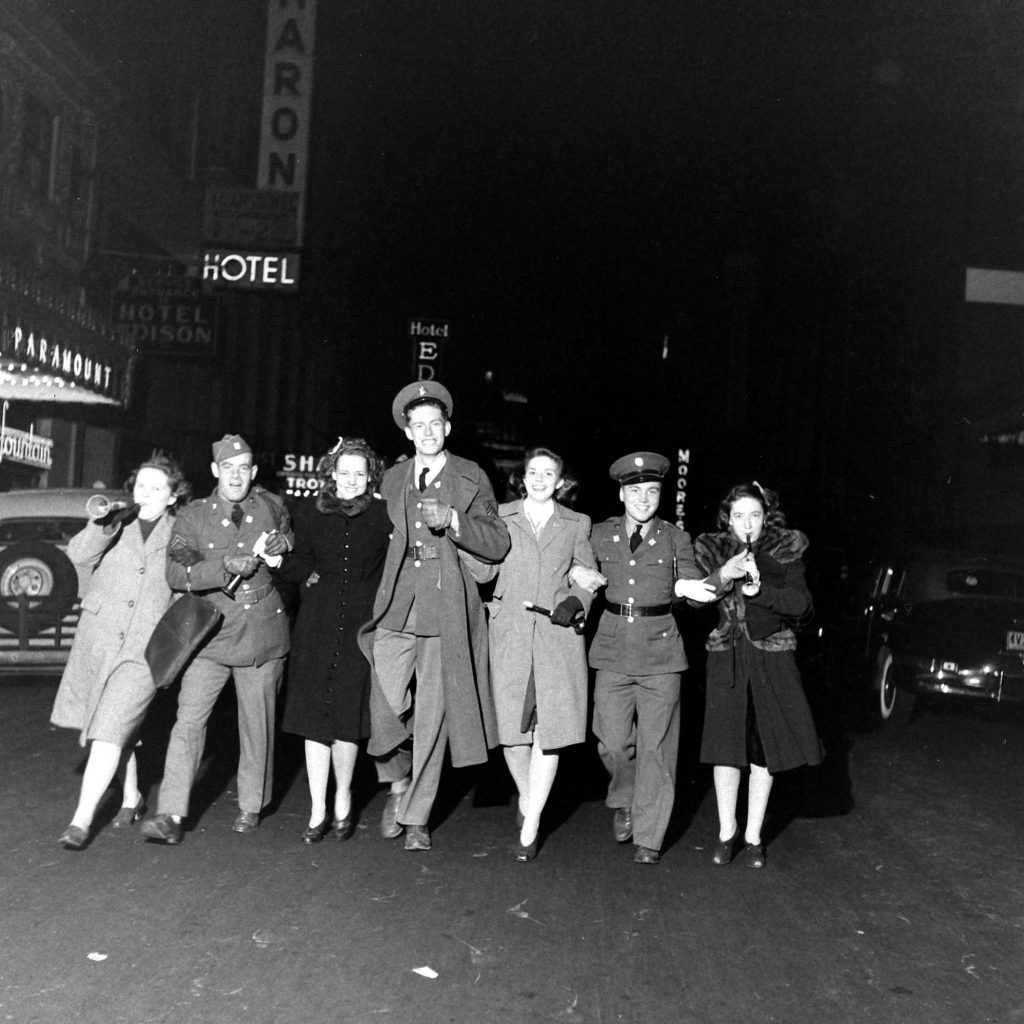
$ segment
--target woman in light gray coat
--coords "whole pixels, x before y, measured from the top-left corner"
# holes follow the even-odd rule
[[[123,828],[143,816],[143,802],[138,786],[136,759],[133,750],[142,721],[156,691],[144,652],[150,636],[170,602],[171,592],[165,577],[166,551],[171,532],[169,509],[187,489],[180,467],[169,457],[156,452],[133,473],[127,484],[133,499],[123,507],[94,519],[69,542],[68,554],[79,573],[82,607],[74,643],[57,693],[51,717],[52,724],[79,730],[81,746],[91,743],[76,812],[58,841],[67,848],[78,849],[86,844],[97,805],[123,762],[122,806],[112,825]]]
[[[535,858],[540,817],[556,773],[560,748],[582,742],[586,736],[588,675],[581,626],[593,594],[571,582],[570,573],[576,565],[597,569],[589,540],[591,519],[559,504],[554,497],[565,492],[563,459],[546,448],[534,448],[527,452],[522,471],[522,500],[500,505],[499,515],[508,527],[512,546],[500,568],[489,610],[490,667],[500,742],[518,791],[518,821],[521,826],[513,856],[524,863]]]

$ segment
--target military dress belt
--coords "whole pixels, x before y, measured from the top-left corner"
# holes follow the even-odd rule
[[[419,545],[407,548],[407,556],[420,561],[425,560],[439,559],[440,555],[440,550],[438,546],[434,545]]]
[[[650,605],[624,605],[607,602],[604,608],[614,615],[624,617],[644,617],[659,616],[669,614],[672,609],[672,604]]]
[[[269,583],[257,588],[247,590],[240,587],[235,594],[235,601],[246,606],[251,606],[257,604],[274,592],[275,588],[274,583]]]

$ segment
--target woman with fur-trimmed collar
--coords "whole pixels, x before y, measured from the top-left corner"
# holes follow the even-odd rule
[[[330,832],[337,841],[346,841],[354,834],[356,817],[351,798],[351,783],[359,749],[370,733],[370,667],[357,647],[358,630],[370,619],[390,539],[391,524],[384,501],[374,495],[383,474],[383,462],[363,438],[339,438],[339,442],[318,462],[319,493],[295,506],[295,550],[285,556],[277,578],[302,586],[302,598],[293,635],[282,730],[304,736],[304,750],[311,805],[309,821],[300,838],[306,844],[318,843]],[[332,814],[327,812],[328,779],[333,771],[335,785]]]
[[[727,865],[734,857],[739,837],[736,809],[742,769],[749,766],[748,806],[741,860],[750,867],[764,867],[765,857],[761,831],[774,774],[783,770],[820,763],[823,754],[795,661],[796,641],[792,626],[812,613],[812,599],[805,582],[802,556],[809,543],[800,531],[786,529],[777,494],[755,483],[735,486],[721,503],[718,519],[720,532],[701,535],[694,544],[696,561],[718,593],[720,620],[707,639],[707,690],[701,761],[714,764],[714,780],[720,827],[719,840],[711,860],[717,865]]]

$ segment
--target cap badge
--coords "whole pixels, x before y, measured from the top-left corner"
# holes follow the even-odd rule
[[[241,448],[241,444],[237,441],[233,442],[233,444],[234,450],[238,450]]]
[[[643,458],[638,456],[634,459],[634,463],[637,467],[641,467],[645,464]]]
[[[426,388],[422,386],[420,386],[418,390],[418,394],[422,397],[422,396],[426,395]]]

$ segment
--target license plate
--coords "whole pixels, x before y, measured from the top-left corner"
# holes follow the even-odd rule
[[[1024,651],[1024,631],[1011,630],[1007,632],[1006,647],[1008,651]]]

